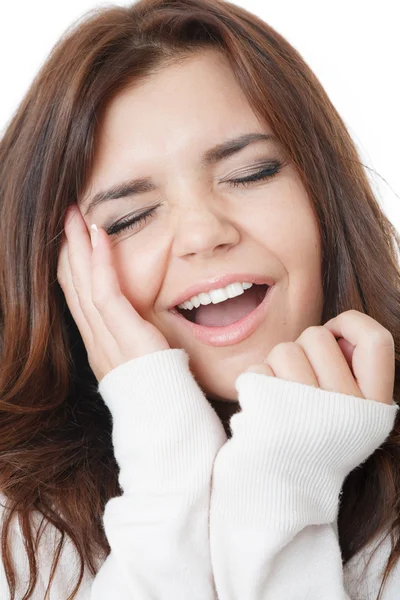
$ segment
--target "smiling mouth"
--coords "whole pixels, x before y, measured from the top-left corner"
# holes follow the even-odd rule
[[[264,299],[269,286],[265,284],[261,285],[254,284],[252,287],[244,291],[243,294],[216,304],[201,305],[197,308],[190,309],[184,309],[176,307],[174,309],[187,320],[191,322],[199,325],[219,327],[229,325],[244,318],[259,306]]]

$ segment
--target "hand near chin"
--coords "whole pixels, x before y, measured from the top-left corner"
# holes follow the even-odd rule
[[[116,272],[113,266],[109,238],[102,228],[98,228],[98,241],[96,247],[92,249],[90,237],[78,206],[74,205],[68,209],[65,221],[65,229],[66,237],[61,246],[58,263],[57,278],[63,291],[72,316],[78,327],[88,354],[89,364],[99,382],[110,371],[128,360],[161,350],[170,348],[166,339],[156,327],[141,317],[121,291]]]
[[[393,335],[378,322],[369,316],[356,310],[348,310],[330,320],[322,326],[312,326],[304,330],[295,342],[278,343],[271,351],[263,363],[250,366],[243,372],[253,372],[313,386],[329,391],[333,391],[392,405],[394,389],[395,369],[395,349]]]

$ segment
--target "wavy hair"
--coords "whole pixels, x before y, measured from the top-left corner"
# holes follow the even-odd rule
[[[0,144],[0,488],[7,499],[1,533],[1,551],[11,598],[15,599],[16,579],[9,543],[11,519],[18,516],[29,564],[29,581],[23,600],[31,598],[38,579],[37,540],[31,518],[34,510],[60,533],[47,590],[48,595],[66,535],[70,538],[79,555],[80,569],[75,587],[68,600],[75,598],[87,565],[93,577],[110,550],[101,522],[107,500],[122,493],[118,481],[118,467],[113,453],[111,416],[97,390],[97,382],[89,366],[86,351],[57,280],[57,264],[66,210],[81,195],[90,176],[100,113],[117,93],[148,79],[166,66],[184,61],[207,47],[225,54],[235,77],[255,113],[270,126],[297,169],[318,218],[322,245],[323,293],[323,322],[350,308],[369,314],[392,333],[395,344],[395,372],[394,401],[400,401],[400,376],[399,235],[382,210],[372,190],[354,144],[344,124],[315,75],[298,52],[282,36],[260,18],[225,0],[140,0],[128,7],[113,6],[90,11],[73,24],[55,45],[8,124]],[[393,540],[381,588],[400,555],[400,542],[393,537],[400,520],[400,427],[398,418],[387,441],[346,478],[342,492],[337,528],[344,565],[381,531],[388,528]]]

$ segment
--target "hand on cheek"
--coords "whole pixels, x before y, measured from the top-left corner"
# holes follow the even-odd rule
[[[67,212],[65,223],[65,237],[59,254],[57,278],[63,291],[72,316],[77,325],[88,353],[89,364],[99,382],[107,373],[121,364],[135,358],[161,350],[170,349],[168,342],[159,330],[152,324],[141,317],[123,293],[113,263],[109,238],[101,227],[95,234],[98,243],[92,243],[80,211],[76,206],[71,206]]]

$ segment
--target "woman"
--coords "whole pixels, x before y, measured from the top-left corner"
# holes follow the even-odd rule
[[[375,199],[350,136],[319,82],[293,47],[264,22],[239,7],[217,0],[142,0],[131,6],[100,9],[68,33],[53,50],[7,129],[0,146],[1,342],[1,432],[2,548],[1,597],[20,598],[139,598],[260,599],[360,598],[394,600],[400,581],[397,528],[399,515],[399,297],[398,236]]]

